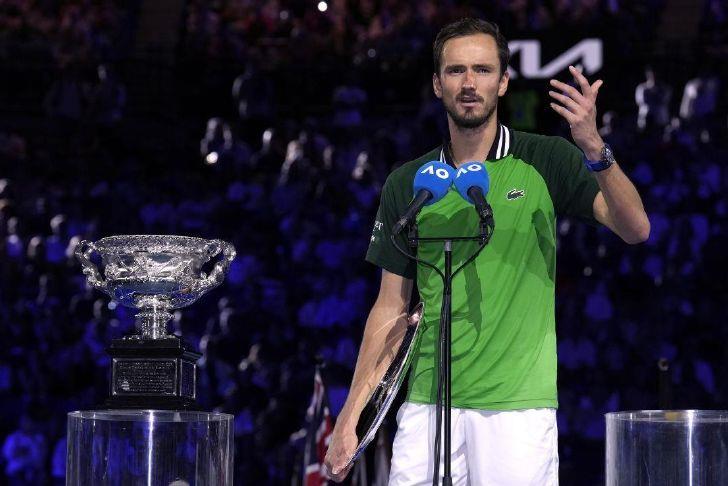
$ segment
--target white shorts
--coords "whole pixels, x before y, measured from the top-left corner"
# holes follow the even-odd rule
[[[558,457],[556,409],[546,408],[506,411],[491,411],[453,408],[451,418],[452,433],[451,458],[452,485],[495,486],[558,486]],[[398,428],[393,445],[393,454],[389,480],[389,486],[431,485],[433,472],[433,453],[436,406],[405,402],[397,413]],[[443,464],[441,455],[440,476],[443,472]]]

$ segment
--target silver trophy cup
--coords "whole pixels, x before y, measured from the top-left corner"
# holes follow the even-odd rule
[[[219,240],[207,240],[193,237],[154,235],[108,236],[94,243],[86,240],[79,243],[75,252],[90,285],[106,293],[117,302],[140,310],[136,315],[140,338],[157,339],[167,337],[166,325],[172,316],[170,311],[190,305],[205,293],[221,284],[236,254],[234,247],[229,243]],[[221,253],[222,259],[216,263],[209,275],[202,270],[203,265]],[[103,276],[91,259],[93,252],[100,254],[104,267]]]
[[[81,241],[74,252],[90,285],[106,293],[119,304],[138,309],[135,317],[139,334],[114,340],[109,349],[112,360],[111,396],[106,405],[115,408],[192,408],[196,394],[196,361],[201,356],[176,336],[168,334],[167,325],[172,317],[171,311],[190,305],[204,294],[222,283],[236,252],[232,244],[222,241],[180,236],[150,235],[108,236],[96,242]],[[221,257],[207,274],[202,268],[206,263],[217,256]],[[100,255],[103,272],[92,261],[93,253]]]

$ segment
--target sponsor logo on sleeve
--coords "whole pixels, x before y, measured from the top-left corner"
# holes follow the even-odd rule
[[[378,221],[375,221],[372,233],[370,240],[370,243],[374,243],[377,241],[377,237],[379,233],[381,233],[383,226],[382,222]]]

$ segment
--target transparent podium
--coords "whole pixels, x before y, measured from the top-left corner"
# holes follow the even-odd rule
[[[672,486],[711,486],[728,485],[728,411],[692,410],[646,411],[606,413],[606,486],[645,486],[649,485]]]
[[[94,410],[68,413],[68,430],[66,486],[233,486],[233,415],[193,411],[147,410]]]

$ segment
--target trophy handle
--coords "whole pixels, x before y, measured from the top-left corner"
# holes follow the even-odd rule
[[[233,245],[227,242],[220,240],[212,240],[207,248],[211,258],[216,256],[221,253],[223,258],[217,262],[208,276],[201,280],[198,289],[202,292],[206,292],[222,283],[230,265],[236,256],[236,251]]]
[[[88,283],[94,288],[103,291],[107,291],[107,282],[104,280],[95,264],[90,260],[91,254],[97,250],[93,242],[87,240],[83,240],[77,245],[74,253],[77,259],[81,264],[82,270],[87,279]]]

